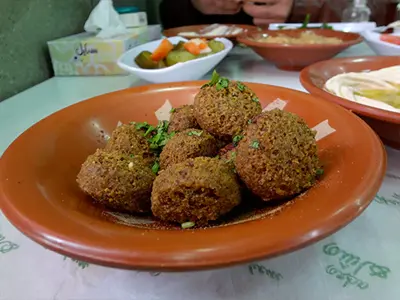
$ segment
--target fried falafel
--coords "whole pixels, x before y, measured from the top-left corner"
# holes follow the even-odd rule
[[[160,168],[165,169],[170,166],[174,164],[179,163],[189,158],[193,158],[201,156],[207,157],[211,157],[217,155],[219,149],[218,144],[216,140],[213,136],[206,132],[202,130],[194,129],[188,129],[176,134],[168,141],[160,155]]]
[[[203,86],[195,97],[194,106],[194,115],[201,128],[207,131],[219,139],[230,142],[234,136],[241,133],[249,120],[261,113],[262,109],[257,97],[251,89],[239,82],[227,81],[223,88],[215,85],[207,85]]]
[[[192,128],[193,129],[201,129],[194,116],[193,107],[193,105],[183,105],[172,110],[170,119],[169,124],[168,133],[175,132],[179,132],[188,129]]]
[[[84,192],[92,197],[96,202],[116,211],[136,213],[150,212],[151,202],[150,200],[151,196],[152,185],[155,178],[155,175],[142,157],[127,155],[117,151],[105,151],[99,148],[94,154],[90,155],[82,165],[81,169],[77,177],[77,182],[79,186]]]
[[[262,113],[247,127],[244,133],[244,138],[239,142],[236,152],[235,167],[241,179],[252,192],[266,201],[285,198],[295,195],[313,186],[320,171],[321,166],[318,156],[318,151],[315,136],[316,133],[308,127],[304,120],[292,113],[277,109],[271,111]]]
[[[230,211],[239,204],[241,200],[239,184],[236,176],[230,168],[220,160],[216,158],[197,157],[174,165],[161,172],[153,184],[152,197],[152,211],[155,216],[164,221],[174,222],[178,223],[193,222],[197,225],[205,225],[209,222],[217,219]]]
[[[145,161],[146,165],[151,165],[154,163],[155,157],[151,150],[148,142],[144,136],[144,132],[137,129],[135,123],[129,124],[124,124],[116,128],[113,132],[104,150],[109,152],[116,151],[120,152],[126,155],[131,155],[138,156],[142,157]]]

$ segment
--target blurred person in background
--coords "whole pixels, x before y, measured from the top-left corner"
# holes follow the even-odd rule
[[[161,23],[165,29],[189,25],[208,24],[218,23],[223,24],[252,24],[263,27],[271,23],[301,23],[307,14],[311,15],[310,22],[340,22],[342,13],[348,4],[350,0],[258,0],[254,1],[244,0],[162,0],[160,7],[160,11]],[[375,22],[379,25],[386,25],[393,20],[386,20],[392,9],[391,5],[395,0],[368,0],[368,5],[371,10],[371,21]]]

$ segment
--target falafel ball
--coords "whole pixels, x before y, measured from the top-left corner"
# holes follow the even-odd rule
[[[276,109],[271,111],[263,113],[255,119],[253,123],[248,125],[244,133],[244,138],[240,141],[236,150],[236,156],[235,163],[236,169],[241,179],[252,192],[266,201],[274,199],[283,199],[297,194],[313,186],[320,170],[320,164],[315,136],[315,132],[309,128],[303,119],[296,115],[279,109]]]
[[[217,155],[219,149],[218,144],[214,137],[205,131],[196,129],[187,129],[175,135],[168,141],[160,155],[160,168],[165,169],[170,166],[174,164],[179,163],[189,158],[193,158],[201,156],[207,157],[211,157]]]
[[[237,177],[229,167],[223,162],[217,158],[197,157],[174,165],[161,172],[154,182],[152,193],[152,211],[155,216],[164,221],[175,222],[180,223],[193,222],[197,225],[205,225],[208,221],[212,221],[227,213],[240,203],[241,199],[239,186]]]
[[[97,202],[113,210],[124,212],[142,213],[150,211],[151,203],[150,199],[151,195],[152,185],[155,178],[155,175],[140,156],[130,156],[117,151],[110,152],[98,149],[94,154],[90,155],[82,165],[81,169],[77,177],[77,182],[80,188]]]
[[[145,161],[146,165],[152,165],[155,159],[154,154],[150,151],[150,146],[144,135],[143,131],[136,129],[135,124],[124,124],[116,128],[113,132],[104,150],[110,152],[117,151],[127,155],[131,155],[138,156],[142,157]]]
[[[262,109],[257,97],[251,89],[239,82],[229,82],[228,87],[219,89],[215,86],[204,86],[195,97],[194,106],[194,115],[201,128],[207,131],[216,137],[225,141],[231,141],[233,136],[241,133],[249,120],[261,113]]]
[[[175,132],[179,132],[188,129],[192,128],[195,129],[200,129],[200,127],[196,120],[194,116],[193,109],[193,105],[184,105],[173,109],[171,115],[168,129],[168,133]]]

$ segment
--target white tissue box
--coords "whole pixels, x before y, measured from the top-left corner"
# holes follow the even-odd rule
[[[127,34],[121,35],[113,38],[105,39],[98,38],[93,34],[87,32],[74,35],[48,42],[51,59],[55,76],[82,76],[105,75],[123,75],[128,73],[118,67],[116,62],[123,53],[132,48],[147,42],[161,38],[161,29],[160,25],[151,25],[149,26],[129,29]]]

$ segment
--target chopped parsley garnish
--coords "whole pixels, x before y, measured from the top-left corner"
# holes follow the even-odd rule
[[[251,143],[251,145],[250,146],[255,149],[259,149],[259,141],[255,140]]]
[[[310,21],[311,14],[308,14],[306,15],[301,27],[298,28],[302,29],[306,29],[307,28]]]
[[[173,108],[170,110],[170,113],[174,113],[176,110],[177,109]]]
[[[156,160],[153,165],[151,169],[154,174],[157,174],[160,168],[160,165],[158,160]]]
[[[259,102],[259,98],[258,97],[254,97],[253,96],[252,101],[257,102]]]
[[[187,229],[195,226],[195,222],[186,222],[181,224],[182,229]]]
[[[214,70],[212,76],[211,81],[203,85],[202,88],[206,87],[207,86],[216,86],[217,91],[224,89],[222,88],[227,88],[229,85],[229,79],[222,77]]]
[[[188,136],[195,136],[193,135],[198,136],[200,137],[202,135],[203,131],[190,131],[189,133],[188,131]]]
[[[243,135],[237,135],[233,137],[233,142],[234,146],[238,146],[237,145],[240,141],[241,140],[243,139]]]
[[[220,78],[216,85],[217,92],[218,91],[228,87],[229,85],[229,80],[226,78]]]
[[[249,119],[248,122],[248,124],[252,124],[253,120],[252,122],[252,119]]]
[[[317,169],[316,174],[316,176],[322,176],[324,174],[324,170],[322,168],[318,168],[320,169]]]
[[[226,161],[228,163],[232,162],[236,157],[237,154],[236,151],[232,151],[230,154],[230,158]]]
[[[323,29],[333,29],[333,26],[328,25],[327,23],[323,23],[321,27]]]
[[[142,122],[144,123],[132,123],[135,124],[135,128],[138,130],[145,128],[148,128],[149,124],[146,122]]]
[[[133,158],[134,156],[134,154],[130,154],[130,157]]]
[[[147,139],[150,145],[150,149],[158,155],[169,140],[169,139],[173,137],[175,133],[173,132],[169,134],[168,131],[169,121],[160,121],[156,127],[150,125],[146,122],[136,124],[136,128],[144,131],[144,135]]]
[[[238,81],[237,84],[237,86],[240,91],[244,91],[245,89],[245,85]]]

